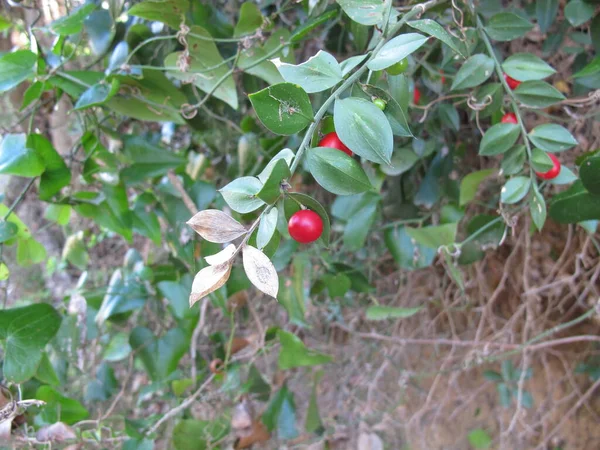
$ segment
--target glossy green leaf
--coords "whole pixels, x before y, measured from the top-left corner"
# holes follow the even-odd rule
[[[419,244],[429,248],[436,249],[442,246],[450,245],[456,242],[457,227],[458,223],[449,223],[449,224],[430,226],[419,228],[413,228],[407,227],[406,230],[407,234]]]
[[[27,267],[44,262],[47,256],[46,248],[39,242],[32,238],[27,239],[20,239],[18,242],[16,259],[18,264],[23,267]]]
[[[260,9],[253,3],[248,1],[241,4],[239,11],[239,18],[234,30],[234,37],[244,36],[253,33],[263,25],[263,18]]]
[[[384,113],[373,103],[363,99],[352,97],[344,99],[337,99],[334,108],[334,120],[336,131],[341,141],[356,154],[370,161],[382,164],[389,164],[393,148],[393,131]]]
[[[228,421],[222,418],[218,418],[208,421],[190,419],[186,419],[179,421],[172,431],[172,445],[175,450],[205,450],[218,448],[217,443],[227,436],[230,429],[230,425]]]
[[[321,218],[323,222],[323,232],[320,239],[321,239],[326,247],[329,246],[330,232],[330,220],[328,215],[324,207],[316,200],[309,196],[305,194],[299,193],[288,193],[288,196],[293,198],[297,202],[305,206],[318,214]]]
[[[271,240],[276,230],[279,213],[279,211],[277,208],[273,207],[267,214],[263,215],[258,228],[256,239],[256,246],[259,250],[263,250],[265,247]]]
[[[492,16],[485,27],[487,34],[493,39],[499,41],[510,41],[522,37],[533,28],[533,24],[520,15],[509,12],[501,12]]]
[[[565,7],[564,12],[565,16],[571,24],[572,26],[577,27],[583,24],[592,18],[594,14],[595,9],[594,5],[583,0],[570,0]]]
[[[594,155],[584,160],[580,167],[579,174],[584,187],[592,194],[600,195],[600,156]],[[561,172],[565,168],[561,167]]]
[[[567,190],[555,196],[552,200],[549,211],[550,216],[556,221],[560,223],[576,223],[589,220],[596,220],[600,219],[600,196],[592,194],[586,190],[581,181],[577,181]]]
[[[376,219],[379,202],[381,197],[373,192],[367,192],[359,196],[360,197],[351,209],[352,213],[344,228],[343,239],[345,248],[351,251],[357,251],[363,248],[366,240],[371,230],[370,229]]]
[[[530,53],[516,53],[507,58],[502,65],[503,71],[513,78],[520,81],[541,80],[550,76],[557,72],[556,70],[540,58]]]
[[[463,50],[456,40],[438,23],[436,21],[429,19],[424,19],[407,22],[408,25],[418,30],[436,38],[447,45],[457,53],[464,57],[466,57],[463,52]]]
[[[307,150],[307,154],[308,166],[311,173],[317,182],[328,191],[338,195],[350,195],[372,190],[373,188],[366,174],[358,162],[338,149],[319,147]]]
[[[389,123],[394,135],[404,137],[411,137],[413,136],[408,123],[407,107],[401,107],[400,105],[392,95],[385,90],[375,86],[369,85],[360,85],[363,91],[372,98],[380,98],[386,102],[386,107],[383,112]],[[390,166],[382,165],[382,168],[390,168]]]
[[[48,200],[60,192],[62,188],[69,185],[71,181],[71,172],[62,158],[54,148],[49,140],[44,136],[37,134],[32,134],[27,137],[26,147],[32,150],[44,161],[45,170],[40,179],[39,192],[40,199],[44,200]]]
[[[292,32],[290,40],[293,44],[300,41],[316,28],[337,16],[337,12],[335,9],[331,9],[318,16],[313,17],[301,24]]]
[[[35,68],[37,61],[37,55],[27,50],[19,50],[11,53],[7,53],[0,58],[0,93],[11,89],[27,79],[35,73]]]
[[[168,25],[172,28],[178,30],[181,24],[184,20],[185,13],[189,10],[189,0],[166,0],[162,1],[146,0],[132,6],[128,11],[128,15],[136,16],[151,21],[156,21],[164,23]]]
[[[270,432],[277,431],[278,438],[284,440],[297,438],[298,434],[296,426],[296,409],[293,394],[288,389],[286,384],[282,388],[274,394],[274,395],[262,416],[262,421]]]
[[[318,401],[318,385],[321,379],[324,374],[324,370],[319,370],[314,374],[311,393],[305,421],[305,430],[309,433],[317,433],[323,430],[323,425],[319,410]]]
[[[488,177],[494,172],[494,169],[486,169],[484,170],[476,171],[469,174],[462,179],[460,186],[460,197],[459,204],[462,206],[467,204],[475,198],[478,189],[480,184]]]
[[[23,100],[21,106],[21,110],[22,110],[40,98],[43,93],[46,89],[46,83],[41,81],[35,81],[29,86],[23,95]]]
[[[532,188],[529,203],[530,212],[533,222],[537,229],[541,231],[543,227],[546,220],[547,214],[547,210],[545,200],[535,184],[534,184]]]
[[[313,112],[309,97],[301,87],[291,83],[281,83],[266,88],[248,96],[255,110],[258,117],[265,126],[275,134],[288,135],[294,134],[306,128],[314,118]]]
[[[391,162],[389,166],[385,165],[380,166],[380,170],[388,176],[397,176],[411,169],[419,159],[415,152],[410,148],[403,147],[395,150],[392,156]]]
[[[89,14],[96,9],[97,6],[93,3],[87,3],[75,9],[69,15],[61,17],[50,24],[50,29],[55,33],[61,35],[70,35],[79,33],[82,30],[84,21]]]
[[[531,153],[531,157],[530,161],[531,165],[536,172],[546,172],[553,167],[553,162],[546,152],[537,148],[534,148]]]
[[[280,370],[287,370],[292,368],[321,365],[329,363],[333,361],[333,357],[313,350],[306,347],[302,340],[292,333],[280,330],[278,334],[281,345],[281,349],[279,353],[278,362],[278,366]]]
[[[528,192],[531,185],[531,178],[522,176],[518,176],[512,178],[505,184],[501,190],[501,200],[503,203],[512,204],[516,203],[523,199]]]
[[[337,2],[348,16],[354,21],[363,25],[377,25],[383,21],[387,8],[389,8],[391,4],[391,0],[337,0]]]
[[[53,386],[60,386],[60,380],[46,352],[43,352],[41,360],[36,372],[35,378],[45,384]]]
[[[280,61],[279,59],[273,60],[279,72],[286,82],[297,84],[308,93],[320,92],[331,88],[343,80],[343,76],[341,68],[336,59],[330,54],[324,51],[320,50],[316,55],[310,58],[305,62],[298,65],[288,64]]]
[[[520,134],[520,128],[517,124],[505,123],[499,123],[488,129],[484,135],[479,148],[479,154],[483,156],[490,156],[505,153],[515,144]]]
[[[96,316],[96,323],[101,325],[106,321],[121,314],[133,311],[140,308],[145,304],[148,294],[139,277],[139,273],[123,268],[118,268],[113,273],[111,277],[99,310]]]
[[[386,43],[379,51],[374,58],[370,60],[366,67],[373,71],[383,70],[400,61],[413,53],[426,43],[429,38],[418,33],[406,33],[395,37]]]
[[[88,36],[90,49],[95,56],[104,55],[109,49],[116,32],[116,28],[112,17],[109,11],[102,9],[97,9],[88,16],[84,22],[85,31]]]
[[[525,145],[515,145],[506,152],[502,161],[501,166],[502,174],[507,176],[514,175],[518,173],[522,170],[524,165],[527,158],[527,154]]]
[[[260,199],[269,204],[273,204],[281,195],[282,190],[280,185],[283,181],[291,176],[290,170],[286,161],[282,158],[277,160],[267,178],[264,182],[263,186],[256,195]]]
[[[238,109],[238,100],[236,86],[232,76],[228,77],[216,88],[218,82],[227,75],[229,68],[223,59],[215,43],[210,40],[211,36],[204,28],[197,26],[192,26],[187,37],[189,52],[189,57],[185,71],[180,69],[180,63],[185,56],[180,52],[171,53],[165,59],[164,65],[169,68],[167,74],[185,83],[192,83],[198,88],[206,93],[214,91],[212,95],[225,102],[234,109]],[[132,7],[130,11],[135,8],[139,4]],[[192,36],[197,34],[199,37]]]
[[[70,425],[85,419],[89,416],[88,410],[77,400],[63,395],[55,389],[49,386],[42,386],[37,389],[34,397],[47,403],[42,410],[42,416],[46,421],[51,423],[60,421]]]
[[[241,213],[248,213],[253,211],[265,204],[257,195],[264,185],[255,177],[242,177],[233,181],[221,189],[219,191],[229,206],[235,211]]]
[[[115,47],[109,59],[108,65],[106,71],[105,69],[105,74],[108,75],[114,72],[119,71],[128,59],[130,51],[128,43],[125,41],[120,41]]]
[[[177,367],[178,363],[181,358],[187,351],[189,344],[189,340],[183,330],[179,328],[172,328],[165,334],[159,338],[156,338],[154,333],[147,328],[137,327],[132,332],[130,336],[130,344],[144,365],[150,377],[155,381],[165,380]]]
[[[129,136],[124,136],[123,141],[124,146],[122,151],[130,165],[120,171],[121,177],[127,184],[138,183],[144,183],[150,178],[167,174],[169,170],[175,169],[185,164],[186,160],[183,155],[174,153],[168,149],[151,142],[140,136],[131,135]]]
[[[295,61],[293,52],[289,52],[287,47],[282,49],[278,52],[274,53],[276,49],[281,43],[289,40],[289,31],[285,29],[279,29],[272,34],[263,46],[254,45],[248,49],[242,52],[238,60],[237,67],[247,73],[255,76],[264,80],[270,85],[278,84],[284,82],[284,80],[273,63],[274,59],[278,59],[286,63],[292,63]]]
[[[583,68],[573,75],[573,78],[578,78],[585,77],[597,74],[600,70],[600,55],[594,58]]]
[[[378,321],[380,320],[395,319],[411,317],[423,309],[423,307],[406,308],[386,306],[377,305],[368,307],[366,311],[366,316],[367,320],[374,320]]]
[[[31,232],[27,226],[20,220],[16,213],[12,212],[8,218],[8,222],[12,223],[17,226],[17,237],[21,240],[26,240],[31,238]],[[0,202],[0,217],[5,217],[6,214],[8,214],[9,208],[4,204]]]
[[[460,127],[460,117],[457,108],[453,105],[449,103],[441,103],[438,107],[438,113],[443,126],[447,127],[456,131],[459,131]]]
[[[549,184],[560,185],[570,184],[578,180],[577,174],[576,176],[571,169],[564,165],[561,165],[560,171],[558,176],[553,179],[549,180]]]
[[[553,86],[543,81],[524,81],[514,91],[516,98],[522,103],[527,106],[535,108],[545,108],[565,99],[564,95]]]
[[[450,90],[457,90],[471,88],[479,85],[483,83],[491,76],[494,71],[494,61],[486,55],[482,54],[476,54],[467,59],[460,68],[455,77]]]
[[[577,141],[567,129],[560,125],[551,123],[536,126],[528,135],[529,138],[533,144],[545,151],[554,153],[563,151],[578,145]]]
[[[558,10],[559,4],[559,0],[536,0],[536,16],[540,29],[542,33],[546,33],[555,20]]]
[[[427,267],[432,264],[436,254],[436,250],[422,245],[412,239],[409,235],[405,227],[386,228],[384,235],[386,246],[399,266],[404,269],[411,270]]]
[[[5,174],[29,177],[39,176],[45,169],[44,159],[33,149],[27,147],[27,136],[22,133],[20,134],[8,134],[4,136],[0,149],[0,173]]]
[[[59,329],[62,318],[52,306],[44,303],[39,303],[30,306],[0,310],[0,338],[3,342],[4,348],[3,375],[6,379],[14,383],[23,383],[35,375],[42,357],[42,351],[48,342],[52,339]]]
[[[18,232],[18,226],[14,223],[7,221],[0,221],[0,244],[4,243],[8,241],[17,236]]]
[[[285,148],[275,155],[269,162],[258,176],[257,178],[259,179],[261,183],[265,183],[269,177],[273,169],[277,163],[279,159],[283,159],[287,164],[289,166],[292,162],[295,156],[292,150]]]

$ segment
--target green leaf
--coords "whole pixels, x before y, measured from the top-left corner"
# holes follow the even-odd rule
[[[88,36],[90,49],[94,55],[98,56],[107,53],[115,35],[116,29],[112,16],[108,10],[101,9],[97,9],[91,13],[84,22],[85,30]],[[129,27],[129,31],[133,28]]]
[[[462,179],[460,186],[460,196],[459,205],[462,206],[467,204],[474,199],[480,184],[489,176],[494,172],[494,169],[486,169],[484,170],[476,171],[469,174]]]
[[[7,221],[16,225],[18,230],[16,235],[19,239],[24,240],[31,238],[31,233],[27,226],[19,219],[17,215],[13,211],[10,215]],[[0,217],[4,217],[8,213],[9,209],[4,203],[0,203]],[[13,243],[10,241],[9,245]]]
[[[390,0],[337,0],[337,2],[348,16],[354,21],[363,25],[376,25],[382,22],[387,9],[389,8],[391,4]]]
[[[29,86],[23,95],[23,100],[21,106],[21,111],[35,101],[38,100],[46,89],[46,83],[41,81],[35,81]]]
[[[541,80],[550,76],[557,72],[557,71],[540,58],[530,53],[516,53],[507,58],[502,65],[503,71],[513,78],[520,81]]]
[[[48,342],[52,339],[59,329],[62,318],[52,306],[44,303],[40,303],[24,307],[0,310],[0,340],[4,341],[3,377],[14,383],[23,383],[35,375],[42,357],[42,351]]]
[[[4,243],[17,236],[18,232],[18,226],[14,223],[6,221],[0,221],[0,244]]]
[[[307,150],[307,156],[308,166],[311,173],[317,182],[325,189],[337,195],[350,195],[372,190],[373,188],[366,174],[358,162],[343,152],[332,148],[318,147]]]
[[[123,137],[123,154],[131,164],[129,167],[124,168],[121,172],[121,177],[127,184],[136,183],[144,183],[150,178],[167,174],[169,170],[175,169],[185,164],[186,160],[184,156],[179,154],[175,154],[165,148],[155,144],[139,136],[132,135]]]
[[[351,251],[357,251],[364,247],[365,240],[367,239],[370,229],[376,219],[379,202],[381,197],[377,194],[369,192],[360,195],[360,200],[356,203],[352,209],[351,220],[348,220],[344,228],[343,238],[345,247]]]
[[[315,55],[303,63],[298,65],[289,64],[282,62],[278,59],[272,60],[279,72],[286,82],[297,84],[308,93],[320,92],[331,88],[343,80],[343,76],[341,68],[336,59],[330,54],[321,50]]]
[[[28,267],[32,265],[42,263],[46,259],[47,255],[46,248],[40,243],[32,238],[27,239],[21,239],[18,241],[17,252],[17,263],[23,267]]]
[[[367,66],[369,70],[376,71],[385,69],[400,61],[413,53],[426,43],[429,38],[417,33],[406,33],[395,37],[386,43],[379,51],[374,58],[370,60]]]
[[[439,247],[453,244],[456,240],[457,227],[458,223],[443,224],[445,225],[430,226],[419,228],[406,228],[407,234],[419,244],[434,249],[438,249]]]
[[[43,352],[41,360],[36,373],[35,378],[45,384],[53,386],[60,386],[60,380],[46,352]]]
[[[12,21],[2,16],[0,16],[0,32],[2,32],[11,28],[13,25]]]
[[[71,172],[62,158],[54,148],[49,140],[43,136],[38,134],[32,134],[27,137],[26,147],[32,150],[44,161],[45,170],[40,179],[39,192],[39,196],[41,200],[48,200],[60,192],[62,188],[69,185],[71,181]]]
[[[482,156],[490,156],[505,153],[515,144],[520,134],[520,128],[517,124],[505,123],[500,123],[491,127],[484,135],[479,148],[479,154]]]
[[[366,100],[353,97],[343,99],[336,99],[334,109],[334,122],[337,134],[342,142],[356,154],[370,161],[382,164],[389,164],[393,149],[393,132],[385,115],[376,105]]]
[[[293,198],[294,200],[307,207],[319,215],[323,222],[323,232],[320,239],[322,240],[324,245],[327,247],[329,246],[330,232],[330,220],[328,215],[324,207],[316,200],[309,196],[305,194],[299,193],[288,193],[288,196]]]
[[[279,214],[279,210],[277,208],[273,207],[268,213],[263,216],[259,224],[257,233],[256,238],[256,247],[262,251],[267,245],[271,240],[273,236],[276,231]]]
[[[117,93],[120,86],[119,80],[114,77],[110,85],[103,83],[96,84],[92,86],[83,93],[76,103],[74,107],[75,110],[79,110],[104,104],[113,97]]]
[[[265,204],[257,195],[261,190],[263,185],[256,177],[242,177],[233,181],[221,189],[219,191],[227,203],[234,211],[245,214],[254,211]]]
[[[273,169],[277,163],[279,159],[284,159],[288,166],[289,166],[296,155],[288,148],[285,148],[275,155],[269,162],[258,176],[258,179],[262,182],[260,183],[265,183],[269,177]]]
[[[101,305],[95,319],[97,324],[101,325],[106,321],[121,314],[133,311],[143,306],[148,296],[148,294],[139,277],[139,273],[125,268],[118,268],[112,274]],[[138,268],[143,270],[143,265]]]
[[[113,336],[104,349],[103,358],[104,361],[113,362],[124,360],[131,352],[131,347],[129,343],[129,335],[123,332],[119,332]],[[187,301],[189,294],[189,289],[187,290],[185,300]],[[189,303],[188,306],[188,311],[189,309]]]
[[[350,290],[351,286],[351,281],[349,277],[343,274],[326,274],[321,278],[320,282],[327,288],[330,298],[333,299],[337,297],[342,297]]]
[[[189,340],[184,331],[180,328],[172,328],[165,334],[159,338],[156,338],[154,333],[147,328],[140,327],[136,327],[132,332],[130,336],[130,345],[145,366],[146,370],[153,381],[161,381],[166,379],[177,367],[178,363],[181,358],[187,351],[189,344]]]
[[[440,24],[433,20],[429,19],[425,19],[421,20],[411,21],[406,24],[418,30],[436,38],[447,45],[457,53],[464,57],[463,49],[459,46],[457,42]]]
[[[593,17],[595,9],[593,5],[582,0],[572,0],[565,6],[564,13],[566,18],[568,19],[572,26],[577,27],[581,25],[589,20]]]
[[[281,195],[281,184],[283,180],[289,178],[291,175],[287,162],[283,159],[278,159],[274,165],[269,175],[265,181],[263,186],[256,195],[261,200],[268,204],[273,204]]]
[[[335,9],[331,9],[318,16],[313,17],[301,24],[295,29],[291,35],[290,42],[295,43],[300,41],[316,28],[337,16],[337,12]]]
[[[380,166],[380,170],[388,176],[397,176],[411,169],[419,159],[415,152],[410,148],[403,147],[394,151],[389,167],[385,165]]]
[[[540,172],[546,172],[553,167],[553,162],[546,152],[535,147],[532,151],[530,161],[531,165],[535,171]]]
[[[502,175],[514,175],[518,173],[522,170],[527,157],[526,149],[525,145],[516,145],[510,149],[506,152],[502,161],[501,165]]]
[[[441,103],[438,108],[439,117],[443,125],[450,129],[454,129],[455,131],[459,131],[460,127],[460,117],[458,112],[455,106],[449,103]]]
[[[240,6],[239,19],[235,27],[233,36],[238,37],[254,33],[259,28],[263,25],[263,18],[259,8],[254,3],[247,1]]]
[[[468,439],[471,446],[476,449],[489,449],[492,443],[492,439],[486,431],[482,429],[476,429],[468,433]]]
[[[281,345],[281,349],[279,353],[278,362],[278,366],[280,370],[286,370],[298,367],[307,367],[330,363],[333,361],[333,357],[308,348],[304,344],[301,339],[292,333],[280,330],[278,334]]]
[[[535,108],[545,108],[565,99],[564,95],[553,86],[543,81],[524,81],[514,91],[516,98],[522,103],[527,106]]]
[[[402,137],[412,137],[413,135],[408,124],[408,116],[405,108],[403,109],[393,96],[385,90],[375,86],[364,84],[366,85],[360,85],[363,91],[372,98],[380,98],[386,102],[386,107],[383,112],[391,127],[393,134]],[[381,165],[382,171],[386,168],[391,169],[391,167],[386,165]]]
[[[207,93],[213,91],[220,79],[227,75],[229,70],[210,34],[204,28],[193,25],[187,38],[189,53],[189,67],[184,71],[180,70],[178,62],[187,57],[181,52],[170,53],[165,59],[164,66],[170,69],[166,72],[171,76],[185,83],[192,83],[201,90]],[[238,100],[236,87],[233,77],[229,75],[212,94],[217,98],[225,102],[234,109],[238,109]],[[139,4],[132,7],[129,12],[134,9]],[[197,35],[201,37],[192,36]]]
[[[136,16],[151,21],[158,21],[167,24],[172,28],[178,30],[182,22],[184,22],[184,16],[189,9],[189,0],[167,0],[163,1],[147,0],[133,5],[128,11],[128,15]]]
[[[547,214],[546,204],[544,198],[539,191],[537,185],[534,184],[532,187],[529,206],[532,219],[537,229],[541,231],[543,227],[546,220]]]
[[[285,384],[273,397],[262,416],[262,421],[270,432],[277,430],[278,438],[284,440],[297,438],[298,434],[296,427],[296,409],[293,395],[288,389]]]
[[[576,223],[589,220],[595,220],[600,219],[600,196],[592,194],[586,190],[582,182],[577,181],[567,190],[555,196],[552,200],[549,212],[550,216],[556,221],[560,223]]]
[[[293,52],[288,52],[286,48],[281,49],[278,53],[273,53],[281,42],[289,41],[289,31],[285,29],[280,29],[271,35],[265,44],[261,47],[254,45],[250,48],[242,52],[238,60],[237,67],[246,73],[256,76],[264,80],[270,85],[278,84],[284,81],[273,62],[275,58],[289,63],[294,62],[294,57]]]
[[[457,73],[450,90],[456,90],[470,88],[477,86],[483,83],[491,76],[494,71],[494,61],[486,55],[482,54],[476,54],[467,59],[463,64]]]
[[[309,97],[301,87],[291,83],[281,83],[266,88],[248,96],[255,110],[258,117],[265,126],[275,134],[286,135],[294,134],[302,130],[311,123],[314,117],[312,108]]]
[[[27,50],[19,50],[14,52],[6,54],[0,58],[0,93],[11,89],[27,79],[35,73],[35,68],[37,61],[37,55]]]
[[[533,28],[533,24],[520,15],[509,12],[501,12],[491,17],[485,28],[488,35],[493,39],[499,41],[510,41],[522,37]]]
[[[172,440],[173,448],[177,450],[206,450],[215,448],[219,448],[216,443],[226,437],[229,432],[230,428],[229,422],[223,418],[216,418],[218,419],[207,421],[203,421],[192,419],[181,420],[174,428],[172,434]]]
[[[578,144],[577,140],[572,135],[567,129],[557,124],[543,124],[535,127],[528,135],[532,143],[543,150],[553,153],[564,151]]]
[[[542,33],[546,33],[554,21],[558,12],[559,2],[558,0],[536,0],[536,15],[539,27]]]
[[[63,395],[53,388],[49,386],[40,386],[35,395],[36,399],[46,402],[46,404],[43,408],[42,415],[46,422],[52,423],[60,421],[70,425],[87,418],[89,414],[86,408],[77,400]]]
[[[81,270],[85,270],[89,261],[89,256],[85,245],[83,232],[78,232],[68,237],[63,248],[62,258]]]
[[[319,411],[318,402],[318,385],[324,373],[323,369],[314,373],[312,390],[306,415],[305,430],[309,433],[317,433],[323,430],[323,425]]]
[[[598,55],[582,69],[573,75],[573,78],[579,78],[597,74],[600,70],[600,55]]]
[[[77,8],[69,15],[61,17],[50,24],[50,29],[55,33],[59,35],[70,35],[79,33],[82,30],[84,21],[89,14],[96,9],[96,5],[93,3],[88,3]]]
[[[406,308],[386,306],[377,305],[368,307],[366,311],[366,316],[367,320],[379,320],[394,319],[411,317],[423,309],[422,306],[411,308]]]
[[[584,187],[591,193],[596,195],[600,195],[600,155],[592,155],[583,161],[580,167],[579,174]],[[561,173],[564,168],[565,167],[561,167]]]
[[[384,235],[386,246],[399,266],[404,269],[411,270],[427,267],[431,265],[436,254],[436,250],[422,245],[417,242],[412,240],[405,227],[386,228]]]
[[[501,202],[508,204],[513,204],[518,202],[525,197],[531,185],[531,179],[528,177],[518,176],[512,178],[505,184],[501,190]]]
[[[8,134],[4,136],[0,149],[0,174],[14,175],[26,177],[35,177],[41,175],[45,169],[44,159],[33,149],[27,147],[27,136],[23,133],[18,134]]]
[[[578,178],[566,165],[561,165],[560,171],[558,176],[551,180],[548,182],[555,185],[563,185],[572,183],[578,180]]]

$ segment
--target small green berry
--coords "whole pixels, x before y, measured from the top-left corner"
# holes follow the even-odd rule
[[[389,75],[397,75],[401,74],[407,70],[408,66],[408,60],[405,58],[400,61],[385,69]]]
[[[385,110],[387,104],[384,100],[380,98],[377,98],[373,100],[373,102],[377,107],[383,111],[384,110]]]

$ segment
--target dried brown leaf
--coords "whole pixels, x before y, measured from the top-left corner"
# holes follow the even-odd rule
[[[270,260],[264,253],[252,246],[246,245],[243,249],[243,265],[246,274],[253,285],[266,294],[275,298],[277,297],[279,286],[278,276],[274,266]]]
[[[270,439],[270,435],[265,425],[259,421],[255,421],[252,425],[251,433],[248,435],[241,438],[234,444],[234,450],[250,448],[255,444],[265,442]]]
[[[361,433],[358,440],[357,450],[383,450],[384,448],[382,441],[377,434],[371,433]]]
[[[216,243],[225,243],[230,242],[248,233],[245,227],[230,216],[219,210],[210,209],[198,212],[186,223],[202,237],[208,241]]]
[[[245,431],[251,431],[250,429],[253,423],[252,413],[247,402],[242,401],[235,406],[232,412],[231,421],[231,428],[237,432],[239,431],[243,433],[243,435],[252,434]]]
[[[51,425],[40,428],[36,436],[36,440],[44,442],[63,442],[69,440],[75,439],[77,438],[76,434],[73,429],[69,426],[62,422],[58,422]]]
[[[231,263],[224,263],[224,264],[213,266],[209,266],[198,272],[194,279],[189,300],[190,304],[190,307],[203,298],[224,285],[229,278],[231,271]]]
[[[206,262],[210,265],[217,265],[225,263],[229,261],[233,256],[236,250],[236,246],[230,243],[225,249],[215,254],[205,257]]]

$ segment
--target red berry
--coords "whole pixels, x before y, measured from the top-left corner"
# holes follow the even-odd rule
[[[546,180],[550,180],[556,178],[559,174],[561,170],[561,166],[560,162],[557,157],[550,153],[548,153],[548,157],[549,156],[553,163],[553,167],[546,172],[536,172],[536,175],[541,178]]]
[[[293,214],[288,223],[288,230],[292,238],[298,242],[303,243],[310,243],[316,241],[321,235],[323,231],[323,222],[320,216],[315,212],[311,210],[301,210]]]
[[[506,123],[517,124],[518,122],[516,115],[513,113],[507,113],[502,117],[501,122],[502,123]]]
[[[521,83],[521,81],[516,80],[511,77],[505,73],[504,72],[504,77],[509,87],[513,90],[517,88]]]
[[[445,71],[441,70],[439,72],[441,75],[441,83],[444,84],[445,84],[446,80],[445,75],[444,77],[444,72]]]
[[[332,132],[325,135],[321,140],[318,145],[320,147],[325,147],[332,148],[340,150],[344,152],[350,156],[353,156],[353,152],[345,145],[342,142],[339,138],[336,132]]]
[[[418,104],[420,100],[421,94],[418,88],[415,85],[413,93],[413,102],[414,104]]]

